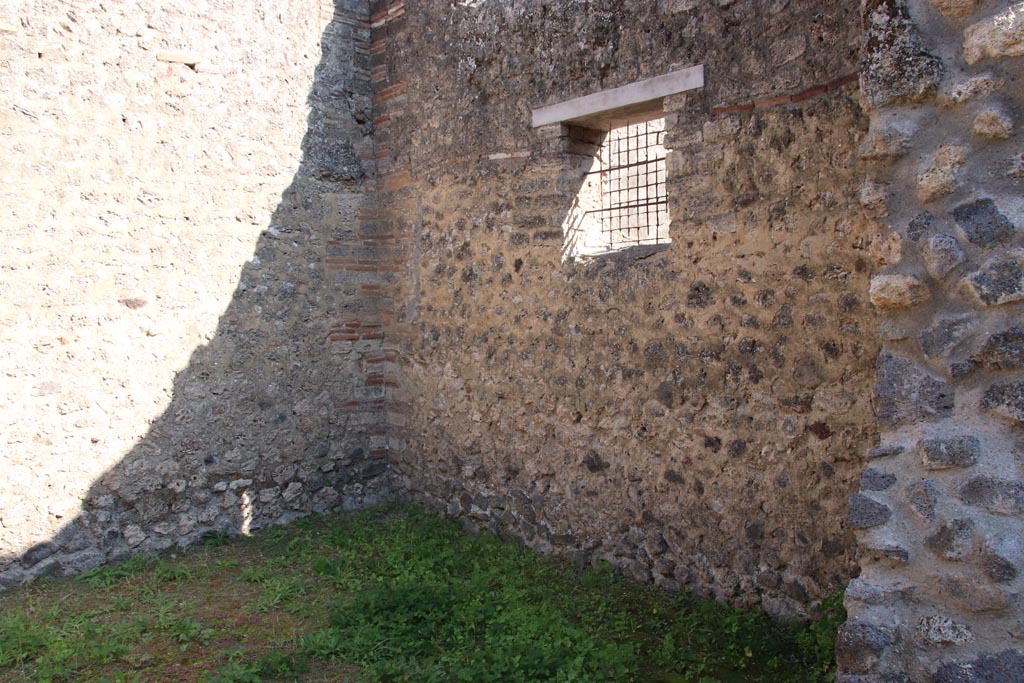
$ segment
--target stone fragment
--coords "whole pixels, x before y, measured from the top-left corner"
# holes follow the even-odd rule
[[[1017,2],[1000,13],[969,26],[964,32],[963,52],[965,61],[972,65],[985,58],[1024,57],[1024,2]]]
[[[303,491],[303,484],[299,482],[290,482],[282,493],[282,497],[286,502],[291,503],[301,495]]]
[[[935,485],[927,481],[921,481],[908,486],[905,491],[906,498],[912,509],[923,518],[930,520],[935,517],[935,507],[938,501],[938,490]]]
[[[929,327],[921,332],[919,339],[922,350],[927,358],[934,358],[946,354],[957,346],[967,335],[971,328],[972,317],[966,316],[958,316],[950,318],[941,318],[937,320]]]
[[[1014,562],[998,553],[986,548],[981,554],[982,569],[986,575],[992,580],[998,583],[1008,583],[1012,581],[1016,578],[1018,573]]]
[[[891,511],[887,506],[859,493],[850,497],[848,513],[848,521],[853,528],[864,529],[876,527],[886,523],[891,517]]]
[[[967,150],[964,146],[948,145],[943,145],[936,151],[928,167],[917,176],[917,197],[923,203],[928,203],[952,193],[957,187],[957,173],[960,167],[965,163],[967,156]]]
[[[906,449],[901,445],[889,444],[891,445],[880,446],[869,451],[866,456],[870,459],[889,457],[898,455]]]
[[[869,179],[862,184],[859,195],[859,200],[867,215],[876,218],[882,218],[888,215],[888,208],[889,186]]]
[[[894,636],[890,631],[870,624],[850,621],[840,627],[836,642],[836,652],[838,668],[844,672],[858,674],[871,673],[876,667],[886,650],[894,644]]]
[[[140,526],[136,525],[127,525],[123,531],[123,536],[127,544],[131,547],[136,547],[142,543],[147,536]]]
[[[945,106],[953,106],[965,103],[976,98],[986,96],[1003,87],[1003,82],[990,74],[981,74],[958,82],[943,90],[939,95],[939,102]]]
[[[869,252],[877,265],[881,267],[898,263],[902,257],[902,238],[896,233],[891,233],[884,237],[880,235],[872,239],[869,249]]]
[[[1013,224],[999,210],[991,199],[986,198],[959,205],[952,210],[951,214],[970,242],[980,247],[989,248],[1007,244],[1016,234]]]
[[[968,519],[953,519],[940,525],[939,529],[932,534],[925,538],[924,545],[935,554],[947,560],[962,560],[971,552],[974,546],[974,522]]]
[[[872,468],[869,468],[863,472],[861,479],[861,489],[867,491],[882,491],[888,489],[898,480],[894,474],[888,473]]]
[[[981,402],[982,409],[1012,422],[1024,423],[1024,380],[1015,382],[997,383],[988,388],[983,395]]]
[[[902,101],[917,102],[929,97],[936,91],[943,72],[941,60],[925,51],[919,34],[910,17],[906,3],[902,0],[879,0],[865,18],[867,26],[864,35],[863,59],[864,65],[861,71],[861,92],[869,107],[878,108]]]
[[[918,241],[923,235],[932,230],[936,221],[935,216],[930,213],[925,211],[917,214],[909,221],[907,228],[907,236],[913,241]]]
[[[931,295],[930,290],[916,276],[899,274],[892,274],[888,275],[877,275],[872,278],[869,291],[869,298],[875,307],[883,310],[905,308],[922,303],[930,299]]]
[[[893,161],[901,157],[908,151],[915,127],[904,122],[880,121],[873,121],[868,132],[861,141],[858,150],[859,155],[862,159],[874,161]]]
[[[1001,588],[980,582],[975,577],[947,576],[938,579],[939,584],[946,595],[965,610],[977,613],[1005,611],[1009,605],[1008,595]]]
[[[1014,123],[1011,115],[1001,108],[987,108],[978,113],[973,120],[972,133],[980,137],[990,139],[1009,139],[1013,134]]]
[[[905,325],[891,319],[889,320],[884,320],[877,326],[875,334],[878,339],[884,341],[897,341],[906,339],[912,336],[912,331]]]
[[[877,382],[875,390],[876,413],[879,424],[884,428],[911,422],[949,416],[952,412],[954,401],[954,390],[948,384],[932,376],[907,359],[888,352],[882,352],[877,360]]]
[[[1004,534],[998,534],[987,539],[982,550],[981,558],[982,562],[982,569],[989,578],[998,583],[1008,583],[1016,579],[1018,572],[1017,567],[1024,566],[1024,539],[1019,535],[1012,532]]]
[[[979,0],[930,0],[937,11],[950,18],[961,18],[969,15],[974,12],[977,8]]]
[[[860,545],[863,557],[870,558],[870,561],[883,563],[895,566],[908,564],[909,560],[909,551],[905,548],[895,544],[887,543],[873,543],[869,541],[862,541]]]
[[[961,487],[958,493],[960,500],[969,505],[980,507],[990,512],[1005,515],[1012,515],[1024,512],[1024,483],[987,476],[980,476],[971,479]]]
[[[929,617],[923,617],[918,622],[916,630],[918,638],[926,644],[935,645],[964,644],[974,641],[974,635],[968,627],[946,616],[937,615]]]
[[[1024,652],[1017,650],[1006,650],[998,653],[982,655],[971,661],[941,664],[934,676],[934,683],[1007,683],[1024,681]]]
[[[922,251],[923,260],[927,271],[931,277],[937,280],[941,280],[952,270],[965,261],[965,254],[957,239],[949,234],[937,234],[927,240]]]
[[[908,584],[879,585],[870,583],[861,577],[851,579],[845,592],[845,598],[869,605],[891,605],[914,600],[915,586]]]
[[[1024,327],[1015,325],[1004,331],[992,335],[986,340],[981,349],[970,358],[971,362],[988,368],[1000,370],[1008,370],[1024,368]]]
[[[994,257],[988,261],[977,271],[966,277],[967,284],[980,301],[987,305],[997,305],[1024,300],[1024,250],[1018,249]]]
[[[958,467],[966,467],[976,464],[980,457],[981,450],[979,440],[972,436],[956,436],[958,437],[924,439],[919,442],[918,449],[923,466],[929,470],[934,470]]]

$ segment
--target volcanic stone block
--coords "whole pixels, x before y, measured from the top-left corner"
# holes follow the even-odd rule
[[[987,305],[997,305],[1024,300],[1024,250],[1019,249],[995,257],[987,262],[977,271],[967,277],[967,282],[981,301]]]
[[[977,364],[995,369],[1004,370],[1018,369],[1024,367],[1024,327],[1014,325],[1008,329],[990,336],[979,351],[971,357],[971,361]]]
[[[866,674],[874,671],[879,661],[887,649],[893,645],[894,637],[892,633],[879,627],[867,623],[847,622],[840,628],[836,643],[836,653],[839,670],[849,673]]]
[[[977,463],[981,452],[979,439],[972,436],[959,436],[951,438],[941,438],[925,439],[919,442],[918,447],[923,466],[927,469],[932,470],[960,467],[968,467]]]
[[[1017,650],[1006,650],[998,653],[982,655],[972,661],[966,662],[949,663],[941,665],[934,676],[935,683],[1008,683],[1012,681],[1024,681],[1024,652]]]
[[[907,359],[884,351],[878,359],[877,382],[875,392],[877,419],[884,428],[912,422],[949,416],[952,412],[954,401],[954,389],[946,383],[932,376]]]
[[[996,415],[1017,423],[1024,423],[1024,381],[998,383],[993,385],[985,391],[981,401],[981,408]]]
[[[999,210],[991,199],[986,198],[959,205],[952,210],[951,214],[970,242],[980,247],[989,248],[1007,244],[1014,236],[1016,231],[1007,217]]]
[[[875,527],[885,524],[891,518],[892,512],[887,506],[859,493],[852,495],[849,502],[848,521],[853,528],[866,529]]]

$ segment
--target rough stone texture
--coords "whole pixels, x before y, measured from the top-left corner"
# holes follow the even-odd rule
[[[1024,103],[1024,61],[1007,59],[1016,49],[1021,3],[910,0],[903,6],[919,53],[936,55],[946,65],[934,69],[949,75],[932,103],[925,94],[910,108],[898,97],[865,98],[874,127],[883,130],[882,122],[916,122],[913,135],[898,143],[898,156],[865,147],[872,182],[888,187],[886,225],[907,240],[899,261],[886,263],[874,278],[927,271],[931,298],[916,305],[883,309],[878,334],[887,344],[879,358],[875,406],[884,444],[917,445],[916,458],[902,452],[882,462],[898,482],[878,493],[878,477],[869,469],[862,477],[861,490],[883,502],[891,513],[883,523],[859,530],[862,584],[881,588],[846,592],[850,620],[868,627],[893,629],[895,642],[872,661],[870,672],[858,661],[841,661],[838,681],[881,680],[891,675],[912,683],[1022,679],[1017,652],[1022,614],[1020,605],[1024,495],[1020,472],[1024,385],[1019,380],[1024,344],[1018,322],[1024,315],[1024,258],[1021,231],[1020,140],[1013,119]],[[883,65],[895,48],[879,43],[879,57],[865,56],[865,65]],[[878,8],[869,0],[863,9],[869,35]],[[906,88],[926,93],[927,80],[912,79]],[[895,47],[907,54],[907,39],[892,38]],[[969,66],[984,59],[984,71]],[[863,84],[874,79],[862,73]]]
[[[983,655],[971,661],[944,664],[937,671],[934,678],[935,683],[1007,683],[1014,681],[1024,680],[1024,652],[1017,650],[1006,650],[998,653]]]
[[[954,620],[947,616],[936,615],[929,617],[924,617],[917,624],[918,637],[926,643],[934,645],[954,645],[968,643],[974,641],[974,635],[967,626]]]
[[[916,277],[911,275],[891,274],[889,275],[877,275],[872,278],[869,293],[871,303],[878,309],[892,309],[905,308],[923,303],[931,297],[929,288]]]
[[[784,614],[799,613],[858,573],[839,650],[843,683],[933,683],[936,675],[982,680],[1017,675],[1022,561],[1021,392],[1019,361],[1013,326],[1022,318],[1021,151],[1012,116],[1023,109],[1018,10],[1015,5],[889,0],[856,3],[658,2],[358,2],[188,6],[144,0],[91,6],[35,0],[0,6],[0,83],[4,162],[0,227],[10,253],[3,262],[4,456],[0,486],[0,588],[36,576],[82,571],[134,549],[154,550],[224,528],[241,531],[329,507],[363,505],[403,489],[473,526],[502,530],[541,550],[614,563],[625,574]],[[707,87],[664,100],[672,244],[583,262],[564,258],[564,224],[602,134],[567,126],[529,127],[529,109],[699,63],[707,68]],[[984,455],[918,457],[906,448],[954,433],[977,434]],[[891,308],[867,284],[928,271],[928,297],[904,279]],[[156,60],[160,50],[196,53],[194,66]],[[862,474],[865,453],[880,464]]]
[[[959,490],[959,497],[965,504],[978,506],[997,514],[1010,515],[1019,514],[1024,511],[1024,483],[984,476],[972,478]]]
[[[942,61],[926,51],[917,28],[911,20],[905,0],[870,0],[866,3],[863,60],[860,80],[863,96],[870,107],[881,107],[901,102],[917,102],[935,94],[943,72]]]
[[[943,469],[953,467],[967,467],[977,463],[981,454],[981,446],[979,440],[972,436],[957,436],[959,437],[923,439],[918,445],[918,450],[920,454],[923,467],[928,470]]]
[[[956,178],[959,168],[966,162],[968,151],[965,147],[954,145],[943,145],[936,151],[927,167],[918,175],[917,184],[917,195],[919,200],[924,203],[932,202],[955,191],[957,187],[957,182]]]
[[[974,550],[975,543],[974,522],[969,519],[955,519],[943,523],[934,533],[925,538],[924,545],[937,555],[947,560],[961,560]]]
[[[921,332],[919,340],[924,355],[929,358],[934,358],[946,354],[962,342],[972,330],[974,319],[969,316],[959,316],[951,318],[941,318],[937,320],[929,327]]]
[[[1013,325],[1009,329],[991,335],[984,343],[980,350],[970,358],[973,363],[1000,370],[1008,370],[1024,368],[1024,327]]]
[[[881,471],[873,468],[869,468],[862,474],[861,481],[861,486],[862,490],[871,491],[883,491],[891,487],[897,481],[897,477],[893,474]]]
[[[847,673],[860,674],[872,673],[885,651],[894,644],[894,637],[892,632],[869,624],[863,624],[852,622],[848,622],[840,628],[836,645],[837,662],[841,670]]]
[[[947,17],[958,18],[962,18],[968,16],[974,12],[977,8],[979,0],[931,0],[931,4],[940,12]]]
[[[1024,381],[1000,383],[995,384],[986,390],[981,401],[981,408],[994,414],[1017,423],[1024,423]]]
[[[1008,245],[1016,235],[1016,231],[1013,225],[1009,220],[997,207],[991,199],[980,199],[973,202],[962,204],[952,209],[951,214],[970,242],[980,247],[989,248]]]
[[[878,378],[875,391],[877,419],[882,426],[890,426],[947,416],[951,414],[954,401],[953,388],[945,382],[931,375],[917,366],[909,359],[886,352],[879,356],[877,366]]]
[[[994,107],[980,111],[973,120],[972,131],[975,135],[984,138],[1001,140],[1010,138],[1013,134],[1014,122],[1010,113],[1001,108]]]
[[[938,234],[929,238],[922,250],[922,254],[926,270],[933,279],[940,280],[965,260],[966,256],[958,240],[953,236],[946,234]]]
[[[6,373],[0,378],[0,473],[0,583],[10,585],[41,574],[75,574],[133,550],[153,550],[194,541],[209,531],[243,531],[341,505],[356,506],[386,495],[387,483],[369,457],[378,416],[339,409],[340,404],[367,394],[365,363],[374,341],[355,351],[327,339],[352,304],[323,265],[345,239],[360,232],[359,217],[373,172],[360,158],[370,150],[368,66],[355,48],[369,39],[365,4],[343,1],[319,6],[305,2],[216,5],[154,2],[74,3],[39,1],[6,3],[0,13],[11,25],[0,33],[0,167],[0,233],[6,246],[0,254],[0,353]],[[201,56],[196,68],[157,60],[157,51],[190,50]]]
[[[891,517],[891,511],[887,506],[861,494],[856,494],[850,498],[848,513],[848,520],[853,528],[864,529],[876,527],[886,523]]]
[[[986,58],[1024,57],[1024,2],[1015,2],[1003,11],[970,26],[964,31],[963,56],[969,65]]]
[[[408,6],[381,66],[407,89],[385,132],[394,153],[384,162],[410,171],[411,183],[395,192],[389,211],[410,236],[406,306],[410,343],[403,362],[403,390],[410,404],[398,467],[415,496],[473,524],[500,529],[536,548],[588,560],[607,559],[631,577],[664,581],[661,566],[672,562],[675,583],[737,604],[760,605],[776,613],[797,613],[847,580],[855,565],[846,518],[846,494],[860,478],[860,457],[874,431],[869,378],[877,349],[866,294],[874,225],[860,214],[858,139],[869,123],[860,114],[854,83],[798,101],[740,112],[713,113],[714,108],[804,91],[856,70],[860,40],[855,7],[790,3],[767,15],[757,3],[697,3],[685,11],[660,12],[658,3],[548,3],[542,13],[524,3],[481,3],[472,7],[433,0]],[[672,244],[655,253],[563,262],[563,224],[588,163],[578,139],[556,126],[530,130],[529,109],[664,73],[673,65],[700,64],[714,77],[705,88],[667,99],[666,141]],[[796,37],[807,46],[782,66],[768,65],[759,55],[779,54],[779,42]]]
[[[1017,249],[1004,255],[996,256],[983,264],[979,270],[967,276],[967,283],[978,298],[986,305],[996,305],[1016,302],[1024,300],[1024,250]]]
[[[938,98],[939,103],[945,106],[956,106],[978,98],[984,97],[1004,87],[1004,82],[990,74],[980,74],[971,76],[963,80],[955,82],[940,91]]]

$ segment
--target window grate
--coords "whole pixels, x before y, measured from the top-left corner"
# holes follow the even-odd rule
[[[664,139],[664,118],[610,129],[602,147],[600,169],[591,173],[600,175],[601,205],[586,212],[600,224],[601,237],[606,249],[612,251],[632,246],[662,244],[670,241],[667,234],[668,217]]]

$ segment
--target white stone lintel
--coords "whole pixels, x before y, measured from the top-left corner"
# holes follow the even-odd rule
[[[656,104],[664,97],[704,86],[704,72],[703,65],[697,65],[611,89],[538,108],[532,110],[532,128],[563,122],[572,122],[615,110],[631,108],[646,104]]]

